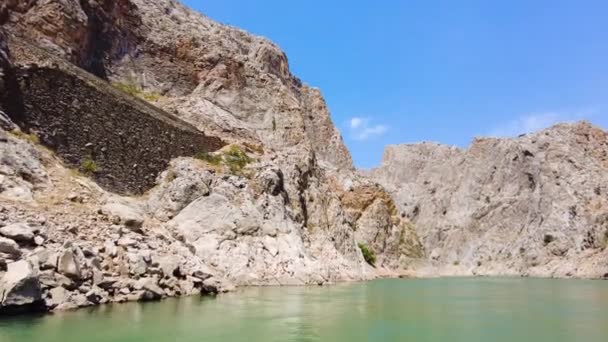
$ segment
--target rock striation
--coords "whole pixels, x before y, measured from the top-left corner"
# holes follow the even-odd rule
[[[386,150],[380,167],[369,172],[372,177],[388,189],[398,206],[414,223],[429,260],[427,265],[419,267],[419,274],[507,275],[600,278],[608,276],[608,188],[608,133],[585,122],[573,124],[560,124],[542,131],[512,139],[478,138],[467,150],[431,143],[389,146]]]

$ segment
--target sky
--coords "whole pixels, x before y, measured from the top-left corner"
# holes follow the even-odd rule
[[[608,129],[608,1],[513,0],[493,1],[388,0],[384,1],[354,0],[347,1],[223,0],[182,0],[189,6],[216,20],[268,38],[280,46],[287,54],[292,72],[308,85],[320,88],[329,106],[334,123],[340,130],[357,166],[367,168],[379,165],[385,145],[426,141],[466,147],[475,136],[513,136],[547,127],[557,122],[585,120]]]

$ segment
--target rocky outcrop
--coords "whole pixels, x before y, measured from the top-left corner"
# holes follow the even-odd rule
[[[219,24],[187,8],[173,0],[144,0],[99,1],[94,4],[72,0],[54,0],[6,6],[9,30],[27,36],[56,55],[62,56],[88,71],[131,89],[210,134],[238,141],[244,140],[273,149],[312,143],[320,161],[330,163],[341,168],[352,168],[351,158],[337,130],[332,124],[328,111],[319,91],[305,86],[289,72],[287,57],[277,46],[265,39],[235,28]]]
[[[16,84],[10,87],[22,100],[8,112],[21,129],[10,128],[0,146],[6,152],[0,165],[0,228],[23,224],[33,228],[34,238],[18,242],[5,236],[7,248],[16,252],[2,256],[7,265],[24,259],[40,268],[41,297],[49,311],[113,302],[160,299],[169,296],[223,292],[242,285],[298,285],[360,280],[411,271],[411,262],[425,255],[410,221],[401,215],[384,190],[354,173],[352,162],[319,91],[304,85],[289,72],[287,57],[275,44],[240,30],[217,23],[170,0],[73,1],[53,0],[38,2],[6,2],[1,11],[9,37]],[[83,174],[68,169],[77,167]]]
[[[386,149],[381,167],[371,171],[372,176],[389,190],[398,206],[414,223],[431,263],[428,272],[438,274],[516,275],[601,278],[608,274],[607,254],[608,234],[608,133],[583,121],[576,124],[561,124],[540,132],[513,139],[484,138],[475,140],[467,150],[430,143],[391,146]]]

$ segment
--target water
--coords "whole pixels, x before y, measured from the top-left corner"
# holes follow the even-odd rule
[[[122,342],[203,341],[265,341],[507,341],[512,342],[539,341],[608,341],[608,282],[579,280],[454,278],[450,279],[406,280],[385,280],[328,287],[252,288],[214,298],[189,298],[163,301],[159,303],[115,305],[39,317],[23,317],[0,320],[0,342],[82,342],[118,341]]]

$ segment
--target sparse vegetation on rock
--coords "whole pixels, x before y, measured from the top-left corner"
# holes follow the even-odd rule
[[[375,266],[376,260],[376,256],[373,250],[369,248],[369,247],[362,243],[358,243],[358,246],[362,253],[365,261],[372,266]]]

